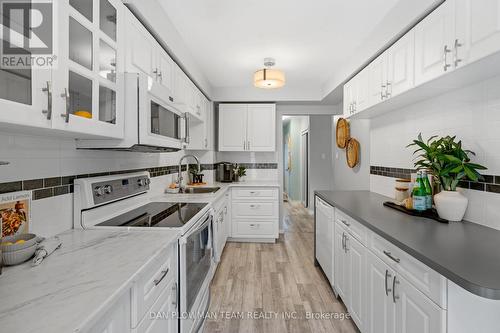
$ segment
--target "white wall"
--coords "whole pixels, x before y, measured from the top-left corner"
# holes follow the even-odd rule
[[[336,142],[336,127],[339,117],[334,117],[332,129],[333,163],[333,168],[332,189],[337,191],[348,190],[369,190],[370,186],[370,139],[370,120],[355,120],[349,121],[350,125],[350,130],[351,136],[359,141],[360,145],[360,162],[354,169],[348,168],[345,149],[338,148]]]
[[[41,137],[0,132],[0,160],[11,162],[5,166],[0,166],[0,183],[23,180],[75,175],[173,165],[177,164],[184,151],[172,153],[149,154],[126,152],[76,150],[74,140],[51,137]],[[34,232],[44,236],[50,236],[72,228],[73,200],[73,194],[68,194],[49,198],[33,201],[32,219]],[[171,182],[173,175],[152,178],[153,188],[164,188]],[[201,159],[202,163],[213,163],[213,152],[195,152]],[[209,181],[213,179],[213,173],[206,172]]]
[[[332,188],[332,132],[332,120],[334,118],[330,115],[315,115],[310,117],[309,136],[310,140],[309,163],[309,210],[314,209],[314,191],[319,190],[331,190]]]
[[[484,174],[500,176],[500,76],[492,79],[419,103],[398,110],[372,120],[370,137],[371,141],[371,165],[380,166],[406,168],[413,168],[412,157],[412,150],[404,147],[409,143],[421,132],[425,139],[433,135],[455,135],[462,140],[465,148],[475,151],[477,155],[473,160],[488,167]],[[465,193],[470,201],[465,219],[500,229],[500,195],[494,193],[466,190]],[[390,178],[371,175],[370,180],[371,190],[386,195],[393,196],[394,179]]]

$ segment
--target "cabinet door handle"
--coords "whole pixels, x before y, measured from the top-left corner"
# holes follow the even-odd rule
[[[455,38],[454,51],[454,63],[455,67],[458,67],[459,63],[463,61],[463,60],[458,58],[458,48],[463,46],[463,44],[458,41],[460,40],[456,39]]]
[[[247,144],[248,150],[251,150],[251,147],[250,149],[251,145],[250,141],[247,141]]]
[[[167,275],[169,271],[168,267],[167,269],[161,272],[161,276],[157,279],[156,279],[153,281],[156,286],[160,284],[161,282],[165,277]]]
[[[387,297],[390,291],[391,293],[392,289],[388,288],[388,284],[387,286],[388,279],[392,278],[391,277],[391,275],[388,270],[386,270],[385,277],[385,289],[386,295]]]
[[[386,95],[385,93],[386,98],[390,98],[392,95],[392,84],[391,82],[387,82],[386,85]],[[389,90],[390,88],[390,92]]]
[[[395,257],[391,254],[392,253],[384,250],[383,253],[392,260],[396,262],[396,263],[400,263],[400,259]]]
[[[43,110],[42,113],[46,115],[47,119],[47,120],[51,120],[52,116],[52,97],[51,82],[49,81],[46,82],[46,87],[42,88],[42,91],[47,93],[47,110]]]
[[[449,70],[448,69],[452,66],[447,62],[447,54],[451,52],[451,51],[446,44],[443,49],[443,53],[444,67],[443,67],[445,72]]]
[[[392,288],[393,292],[393,301],[395,304],[400,297],[398,296],[396,296],[396,284],[397,284],[401,283],[398,281],[396,276],[394,276],[393,280],[393,284]]]
[[[188,113],[186,112],[184,116],[185,120],[185,138],[184,140],[186,144],[189,144],[190,142],[190,117]]]
[[[67,88],[65,88],[64,91],[63,95],[62,93],[61,96],[63,99],[64,97],[66,101],[65,106],[66,104],[66,113],[61,114],[61,117],[65,118],[65,122],[68,123],[69,123],[70,113],[71,104],[70,103],[70,96],[69,92]]]
[[[172,288],[173,295],[172,306],[175,308],[173,309],[177,309],[178,290],[177,283],[175,282]]]
[[[344,248],[346,254],[349,250],[348,245],[349,236],[347,235],[345,235],[345,246]]]
[[[346,221],[341,219],[340,221],[346,226],[349,227],[352,225]]]
[[[169,98],[170,102],[174,102],[174,98],[171,96],[169,96]]]
[[[343,232],[342,237],[342,244],[341,242],[342,246],[342,249],[346,250],[345,249],[345,235]]]
[[[381,86],[381,98],[382,100],[386,98],[386,94],[385,96],[384,91],[386,91],[386,85],[382,83]]]

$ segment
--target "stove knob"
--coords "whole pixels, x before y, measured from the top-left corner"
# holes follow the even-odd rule
[[[113,187],[110,185],[106,185],[104,188],[104,193],[107,194],[111,194],[113,191]]]
[[[137,182],[139,187],[143,187],[145,184],[145,183],[144,179],[138,179],[138,180]]]
[[[95,188],[94,191],[95,196],[100,197],[104,194],[104,191],[102,186],[99,186]]]

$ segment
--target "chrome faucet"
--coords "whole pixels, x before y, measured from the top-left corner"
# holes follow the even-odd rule
[[[202,172],[201,171],[201,167],[199,159],[194,155],[189,154],[182,157],[179,162],[178,171],[178,179],[177,179],[179,186],[179,191],[182,193],[186,187],[187,186],[183,186],[182,181],[183,181],[182,172],[182,164],[183,160],[189,157],[191,157],[196,161],[198,169],[198,173]],[[189,163],[187,163],[187,171],[189,175]]]

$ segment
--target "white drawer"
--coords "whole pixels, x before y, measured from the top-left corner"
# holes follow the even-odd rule
[[[374,233],[371,233],[370,248],[374,253],[404,277],[414,286],[431,299],[443,309],[447,309],[447,282],[446,278],[396,246]]]
[[[364,245],[367,246],[368,242],[368,236],[369,230],[362,224],[338,209],[335,209],[335,218],[337,222],[345,227],[350,234]]]
[[[232,199],[237,200],[239,199],[244,200],[250,199],[269,200],[278,200],[279,193],[277,188],[263,188],[259,187],[251,188],[240,188],[236,187],[232,189]]]
[[[256,238],[262,237],[269,238],[275,238],[277,233],[277,221],[236,221],[233,225],[235,228],[235,236],[239,237]]]
[[[133,304],[132,311],[132,328],[136,327],[141,320],[151,308],[166,287],[172,279],[175,279],[177,274],[177,244],[170,246],[155,258],[146,268],[141,271],[140,276],[132,289],[132,300]]]
[[[268,219],[273,218],[278,218],[279,211],[278,202],[263,202],[233,202],[232,207],[232,218],[266,218]]]
[[[177,310],[177,301],[178,285],[176,280],[170,280],[168,285],[163,290],[161,294],[151,308],[147,313],[137,327],[135,333],[177,332],[178,322],[177,318],[175,314]]]

